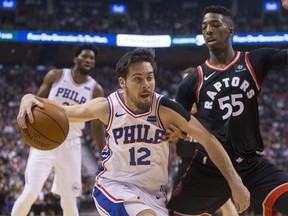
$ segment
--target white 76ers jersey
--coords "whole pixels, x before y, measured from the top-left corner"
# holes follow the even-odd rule
[[[53,84],[49,93],[48,99],[56,101],[64,105],[69,105],[82,104],[89,101],[93,98],[93,93],[95,86],[97,83],[92,77],[88,76],[88,81],[84,83],[80,84],[75,83],[73,79],[71,69],[67,69],[63,69],[61,78],[57,82]],[[78,137],[80,137],[85,126],[85,123],[70,123],[69,132],[67,139],[72,139]]]
[[[113,185],[113,181],[132,184],[151,192],[159,192],[162,186],[168,184],[168,172],[169,150],[169,146],[168,142],[161,142],[161,138],[164,132],[159,116],[159,106],[162,95],[154,93],[152,105],[149,111],[141,114],[135,114],[126,106],[117,91],[108,96],[108,101],[110,109],[110,116],[106,130],[107,134],[106,142],[109,148],[103,150],[102,155],[102,163],[96,178],[96,186],[104,193],[114,200],[121,201],[131,198],[120,189],[116,191]]]

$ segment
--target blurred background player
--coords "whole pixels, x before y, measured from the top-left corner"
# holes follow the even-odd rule
[[[12,212],[12,216],[26,216],[35,200],[40,193],[45,182],[52,170],[55,172],[54,180],[52,188],[52,192],[59,194],[61,199],[60,203],[64,216],[79,216],[77,205],[77,197],[81,195],[81,142],[80,138],[82,134],[85,124],[81,123],[70,123],[69,133],[64,143],[57,148],[49,151],[43,151],[31,148],[25,174],[25,185],[24,190],[13,206]],[[99,97],[103,97],[104,93],[103,89],[89,74],[95,66],[95,62],[98,55],[98,48],[92,45],[84,44],[76,48],[73,61],[74,67],[70,69],[66,68],[60,69],[53,69],[47,73],[37,94],[38,96],[50,99],[67,106],[77,104],[82,104],[89,101],[94,98]],[[91,122],[92,130],[92,135],[99,146],[99,151],[101,151],[104,143],[104,129],[103,125],[100,121],[96,120]]]

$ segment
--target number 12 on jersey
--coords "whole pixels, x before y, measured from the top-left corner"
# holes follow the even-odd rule
[[[150,165],[150,160],[148,158],[151,154],[150,150],[148,148],[144,147],[142,147],[137,150],[136,151],[135,147],[133,147],[129,149],[130,157],[130,165],[134,166],[137,165]]]

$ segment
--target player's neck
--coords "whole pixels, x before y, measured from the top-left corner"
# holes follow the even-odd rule
[[[74,68],[72,70],[72,75],[74,82],[78,83],[79,84],[86,82],[87,80],[88,75],[87,74],[83,74],[78,70]]]
[[[214,66],[222,68],[226,67],[227,65],[231,63],[231,62],[234,58],[236,54],[232,47],[231,48],[222,50],[215,50],[211,51],[210,49],[210,54],[209,63],[213,65]]]
[[[149,109],[147,110],[141,109],[138,107],[136,105],[129,97],[124,91],[119,91],[119,94],[122,99],[122,100],[125,104],[133,113],[138,114],[139,114],[149,111]]]

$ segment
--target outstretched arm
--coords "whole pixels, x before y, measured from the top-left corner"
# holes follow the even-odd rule
[[[78,105],[67,106],[63,106],[57,105],[65,111],[67,117],[70,122],[84,122],[93,120],[98,119],[107,125],[109,114],[109,109],[107,100],[103,97],[99,97],[84,104]],[[18,125],[22,128],[27,128],[26,119],[26,114],[30,122],[33,123],[34,120],[32,112],[32,107],[35,106],[43,107],[42,101],[45,101],[51,103],[56,103],[54,101],[43,98],[38,97],[32,94],[27,94],[22,97],[20,105],[19,112],[17,118]]]
[[[192,116],[182,115],[168,107],[162,106],[160,108],[160,117],[163,124],[165,128],[172,124],[180,128],[184,132],[188,134],[194,138],[201,143],[209,155],[209,156],[213,162],[221,172],[228,182],[232,192],[232,196],[235,203],[237,207],[238,212],[242,212],[248,208],[250,204],[250,194],[247,188],[243,184],[241,179],[235,170],[230,159],[228,155],[219,141],[210,133],[203,126],[199,121]],[[184,107],[182,111],[184,114]]]

